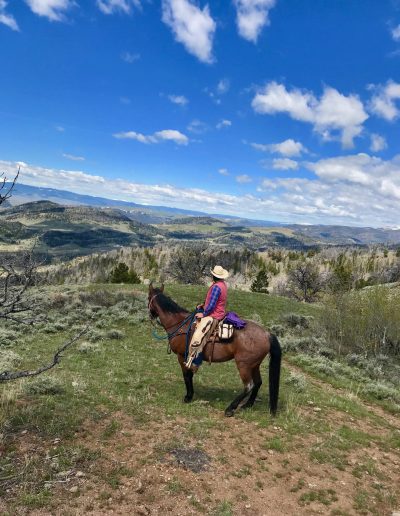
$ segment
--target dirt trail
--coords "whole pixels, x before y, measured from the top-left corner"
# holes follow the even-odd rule
[[[398,454],[384,452],[374,445],[356,450],[350,454],[348,466],[342,471],[330,464],[320,464],[310,461],[309,450],[318,442],[319,436],[297,437],[287,452],[268,449],[265,443],[284,434],[280,427],[261,428],[256,424],[233,418],[228,420],[216,411],[215,424],[201,440],[188,439],[185,430],[190,422],[182,418],[173,421],[165,420],[150,425],[135,427],[131,419],[123,414],[114,415],[121,425],[117,433],[107,440],[102,437],[107,421],[97,424],[88,424],[77,438],[78,444],[101,452],[101,458],[83,472],[71,471],[66,482],[53,485],[54,499],[62,502],[49,509],[35,510],[31,512],[21,509],[16,514],[51,515],[104,515],[108,514],[133,515],[163,515],[212,514],[220,516],[237,515],[252,515],[369,514],[389,515],[395,507],[391,507],[390,497],[400,486],[400,458]],[[179,464],[170,449],[195,448],[199,445],[209,458],[209,463],[204,471],[196,473]],[[37,451],[38,441],[27,434],[19,438],[25,454],[32,453],[31,446]],[[354,477],[354,469],[366,463],[367,456],[374,466],[374,477],[364,472],[361,478]],[[372,489],[373,495],[364,502],[366,483]],[[359,508],[355,509],[355,500],[359,500]]]
[[[18,486],[0,501],[0,514],[63,515],[106,515],[110,514],[148,516],[202,514],[218,516],[281,516],[321,514],[332,515],[375,514],[385,516],[400,508],[400,450],[383,444],[394,428],[399,428],[399,421],[379,407],[371,406],[357,398],[357,402],[389,423],[380,425],[376,418],[355,419],[344,412],[325,407],[299,408],[299,417],[305,416],[310,425],[323,417],[331,432],[288,435],[278,423],[265,428],[257,423],[237,418],[225,418],[222,412],[206,407],[208,425],[196,420],[196,438],[189,432],[193,422],[181,417],[173,419],[155,415],[153,422],[139,425],[124,413],[115,413],[100,421],[88,421],[71,441],[66,441],[65,446],[80,446],[100,454],[99,458],[67,472],[59,480],[46,484],[53,496],[45,508],[35,509],[12,505],[13,498],[18,494]],[[46,442],[38,435],[26,431],[13,437],[14,445],[20,457],[35,457],[39,460],[47,460],[48,450],[61,444],[53,441]],[[342,443],[331,449],[336,433],[344,424],[354,432],[363,431],[381,438],[367,443],[355,444],[354,449],[341,448]],[[345,392],[307,375],[310,382],[326,391],[345,396]],[[118,421],[118,428],[110,436],[105,433],[111,421]],[[185,462],[188,456],[194,464],[193,472]],[[292,370],[299,370],[294,366],[285,364]],[[309,453],[316,450],[315,457]]]

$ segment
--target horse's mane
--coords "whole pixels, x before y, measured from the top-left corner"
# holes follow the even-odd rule
[[[188,310],[187,310],[176,303],[176,302],[166,295],[159,289],[155,289],[157,296],[157,300],[159,305],[162,310],[173,314],[185,312],[188,313]]]

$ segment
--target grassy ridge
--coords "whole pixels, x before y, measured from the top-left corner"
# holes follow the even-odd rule
[[[234,362],[209,366],[205,364],[195,379],[195,401],[189,405],[182,404],[184,388],[176,356],[166,354],[166,346],[153,340],[147,317],[145,287],[136,288],[113,285],[101,286],[52,288],[47,291],[49,321],[40,326],[38,334],[20,335],[12,325],[4,330],[0,338],[0,349],[16,352],[21,358],[13,360],[15,365],[30,366],[46,360],[65,337],[90,319],[91,327],[83,342],[65,356],[60,366],[39,379],[0,386],[2,449],[0,460],[0,479],[5,513],[14,514],[27,508],[44,507],[51,513],[70,494],[62,491],[55,496],[54,484],[64,471],[83,470],[95,485],[107,484],[106,494],[112,499],[123,478],[135,478],[140,473],[121,467],[101,472],[115,443],[125,435],[124,418],[139,432],[160,422],[165,429],[171,424],[179,424],[179,436],[161,436],[161,456],[168,447],[194,440],[200,445],[226,429],[222,411],[242,387]],[[267,389],[265,380],[261,392],[261,401],[252,410],[239,414],[236,419],[251,433],[259,429],[270,433],[252,445],[260,447],[254,458],[229,473],[233,479],[251,478],[252,471],[258,471],[254,486],[260,491],[265,467],[260,457],[263,452],[279,454],[284,464],[286,453],[296,458],[302,452],[310,465],[348,474],[354,479],[353,509],[361,513],[395,507],[396,493],[391,481],[369,456],[368,449],[372,447],[375,453],[396,453],[400,446],[400,435],[392,421],[381,413],[371,411],[348,392],[325,389],[309,376],[284,365],[279,416],[273,421],[267,411]],[[229,308],[244,317],[257,318],[267,326],[278,322],[283,314],[292,313],[312,316],[318,308],[281,298],[236,291],[231,291]],[[309,488],[300,475],[290,493],[300,512],[313,504],[340,508],[339,488],[332,479],[333,488]],[[205,288],[167,285],[166,292],[189,310],[204,298]],[[224,508],[226,514],[241,514],[246,500],[231,498],[214,504],[205,497],[198,500],[197,512],[216,513]],[[28,463],[22,463],[18,441],[21,434],[43,442],[43,448]],[[176,478],[168,481],[165,488],[173,499],[187,496]],[[89,444],[94,439],[89,435],[84,445],[79,435],[86,435],[88,426],[93,429],[105,450],[101,452]],[[360,489],[365,477],[381,482],[381,487]],[[226,464],[226,472],[230,471],[230,456],[216,454],[214,460]],[[98,490],[98,503],[108,503],[104,495]],[[299,475],[310,466],[298,464]],[[239,433],[236,437],[239,450],[243,447]],[[50,449],[50,458],[46,459],[45,449]],[[354,453],[360,453],[360,458],[354,459]]]

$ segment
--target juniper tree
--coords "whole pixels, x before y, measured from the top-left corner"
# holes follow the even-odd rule
[[[264,266],[258,272],[256,277],[250,287],[252,292],[265,293],[267,294],[268,292],[269,281],[267,272],[265,266]]]

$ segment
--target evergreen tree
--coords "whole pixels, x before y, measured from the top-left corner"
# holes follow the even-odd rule
[[[125,283],[136,284],[140,283],[140,279],[136,272],[132,268],[130,271],[128,267],[124,262],[119,262],[117,266],[112,270],[110,277],[110,283]]]
[[[267,271],[266,270],[265,266],[258,271],[257,275],[250,288],[252,292],[256,292],[263,293],[267,294],[268,292],[267,288],[269,284]]]

